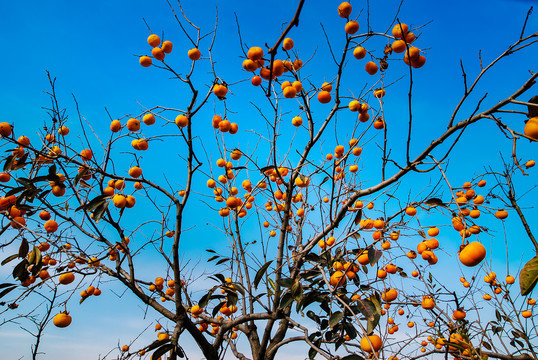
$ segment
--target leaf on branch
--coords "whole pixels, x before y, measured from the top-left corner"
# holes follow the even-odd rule
[[[310,310],[306,312],[307,317],[308,317],[314,321],[318,324],[320,324],[320,320],[319,316],[315,314],[312,310]]]
[[[161,340],[157,340],[150,344],[146,349],[148,351],[150,351],[159,347],[171,341],[169,340],[171,339],[165,339]]]
[[[299,279],[296,279],[291,288],[291,295],[295,300],[300,301],[303,295],[303,287]]]
[[[83,170],[78,172],[74,180],[74,185],[76,186],[79,182],[89,171],[89,169],[85,167],[82,169]]]
[[[57,168],[55,164],[52,164],[48,169],[48,173],[52,178],[48,179],[51,181],[55,181],[59,180],[59,177],[57,175]]]
[[[12,165],[11,170],[18,170],[26,166],[27,164],[26,162],[28,158],[29,153],[25,153],[17,162],[16,164]]]
[[[100,205],[104,202],[106,202],[108,197],[107,195],[100,195],[98,196],[87,203],[82,205],[75,209],[75,211],[78,211],[83,209],[90,212],[94,210]]]
[[[238,300],[238,296],[235,292],[231,291],[226,291],[227,293],[227,302],[228,306],[235,305],[236,305]]]
[[[12,167],[16,159],[15,156],[11,155],[6,158],[6,161],[3,168],[3,171],[7,171],[11,170]]]
[[[223,306],[224,306],[225,302],[221,302],[213,308],[212,312],[212,316],[215,317],[216,315]]]
[[[219,265],[228,261],[230,261],[230,258],[224,258],[220,260],[215,264],[218,265]]]
[[[533,290],[536,285],[538,281],[538,255],[527,262],[522,269],[519,275],[519,279],[520,285],[521,295],[524,296],[528,294]]]
[[[258,270],[254,279],[253,285],[256,290],[257,288],[257,287],[263,276],[272,262],[273,261],[268,261]]]
[[[357,213],[354,219],[354,223],[357,227],[359,225],[362,218],[362,209],[359,209],[357,212]]]
[[[528,103],[537,104],[536,106],[527,105],[528,109],[528,117],[530,118],[538,116],[538,95],[534,95],[528,102]]]
[[[25,239],[27,238],[22,238],[22,239],[18,252],[18,256],[21,258],[25,258],[29,251],[29,245],[27,240]]]
[[[175,345],[170,343],[162,346],[159,348],[152,354],[151,359],[152,360],[156,360],[160,358],[163,355],[174,348],[175,348]]]
[[[279,307],[282,309],[286,308],[289,305],[293,302],[293,299],[291,293],[287,292],[281,298]]]
[[[354,326],[349,322],[346,321],[342,322],[344,328],[348,336],[352,339],[356,338],[357,336],[357,332]]]
[[[17,194],[27,188],[23,187],[16,187],[7,192],[4,196],[6,197]]]
[[[342,319],[344,314],[340,311],[333,313],[329,319],[329,326],[332,328],[339,323]]]
[[[19,257],[18,254],[14,254],[10,256],[3,260],[1,264],[2,266],[15,259]]]
[[[12,274],[14,279],[24,281],[24,280],[28,275],[27,268],[29,264],[27,260],[23,259],[14,269]]]
[[[326,182],[332,178],[330,176],[326,176],[319,185],[320,186],[324,184]]]
[[[105,201],[101,203],[95,208],[95,209],[93,213],[93,220],[96,222],[100,220],[104,214],[109,205],[110,201]]]
[[[6,295],[13,290],[17,288],[17,285],[11,284],[9,284],[5,283],[7,284],[1,284],[0,286],[5,287],[1,285],[7,285],[10,287],[7,287],[3,290],[0,293],[0,298],[1,298]]]
[[[382,251],[376,249],[376,248],[372,248],[368,250],[368,258],[370,265],[372,265],[376,264],[379,259],[380,259],[382,255]]]
[[[351,354],[353,355],[348,355],[342,358],[342,360],[364,360],[364,358],[356,354]]]
[[[437,198],[431,198],[425,201],[424,200],[424,204],[430,206],[446,206],[444,202],[441,199]]]
[[[280,286],[284,287],[289,288],[293,285],[293,280],[289,278],[282,278],[277,281],[277,282]]]
[[[308,352],[309,358],[311,360],[313,360],[315,357],[317,353],[317,351],[315,349],[311,347]]]

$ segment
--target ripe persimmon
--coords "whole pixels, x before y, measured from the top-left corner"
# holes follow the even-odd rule
[[[363,351],[368,352],[375,352],[379,351],[382,347],[382,341],[380,337],[376,334],[361,338],[360,342],[360,346]]]
[[[459,253],[459,258],[463,265],[470,267],[476,266],[485,258],[486,254],[486,250],[484,246],[480,242],[474,241],[465,246]]]
[[[352,20],[345,24],[345,32],[348,34],[352,35],[356,33],[359,29],[359,24],[357,21],[353,20]]]
[[[175,120],[175,124],[180,128],[186,127],[188,125],[189,121],[189,119],[184,115],[178,115]]]
[[[152,54],[155,59],[160,61],[164,60],[165,56],[165,54],[161,48],[160,47],[156,47],[152,49]]]
[[[350,3],[348,2],[342,2],[338,7],[338,14],[340,17],[345,18],[349,17],[352,11],[352,7]]]
[[[147,125],[152,125],[154,124],[156,120],[154,115],[152,113],[148,113],[144,115],[142,121]]]
[[[144,55],[139,58],[139,63],[144,67],[148,67],[152,65],[152,61],[151,57],[147,56]]]
[[[378,68],[377,64],[372,61],[370,61],[366,63],[365,68],[366,72],[371,75],[375,75],[377,73],[378,69]]]
[[[408,25],[404,23],[400,23],[393,26],[392,33],[395,38],[400,39],[398,38],[403,38],[408,32]]]
[[[44,228],[47,232],[48,233],[52,233],[58,230],[58,223],[54,220],[49,220],[44,224]]]
[[[283,41],[283,48],[288,51],[292,49],[294,47],[294,43],[292,39],[290,38],[285,38]]]
[[[328,103],[330,102],[332,98],[330,92],[326,91],[321,91],[317,94],[317,98],[319,102],[323,104]]]
[[[72,283],[75,279],[75,275],[71,272],[66,272],[68,273],[61,274],[59,277],[59,283],[65,285]]]
[[[134,178],[137,178],[141,176],[142,174],[142,170],[141,168],[137,166],[132,166],[129,171],[129,175]]]
[[[89,149],[85,149],[81,151],[80,155],[83,161],[87,161],[91,160],[93,156],[93,152]]]
[[[532,138],[533,139],[538,141],[538,117],[533,117],[528,120],[525,125],[524,130],[524,134]],[[1,128],[1,123],[0,125],[0,130]],[[0,132],[1,134],[1,129]]]
[[[163,41],[161,48],[164,53],[171,53],[173,48],[173,43],[171,41],[165,40],[167,41]]]
[[[506,210],[502,209],[495,212],[495,217],[499,219],[504,219],[508,217],[508,212]]]
[[[188,55],[189,59],[193,60],[194,61],[199,60],[201,56],[201,51],[197,48],[193,48],[188,51]]]
[[[354,49],[353,53],[354,57],[359,60],[363,59],[366,55],[367,52],[365,48],[360,46],[358,46]]]
[[[213,92],[219,99],[223,99],[226,95],[228,91],[228,89],[225,85],[219,84],[215,84],[213,88]]]
[[[110,125],[110,130],[115,133],[119,131],[121,131],[120,130],[122,126],[120,121],[118,120],[113,120]]]
[[[158,47],[161,41],[159,36],[155,34],[150,34],[147,39],[148,44],[153,47]]]
[[[248,50],[247,57],[250,59],[255,61],[258,60],[262,59],[264,53],[262,48],[260,47],[252,47]]]
[[[12,128],[10,124],[6,122],[0,122],[0,135],[6,137],[11,135],[12,133]]]
[[[343,286],[346,282],[346,278],[345,274],[341,271],[336,271],[331,275],[330,280],[330,284],[334,287],[338,287]]]
[[[72,317],[66,312],[62,312],[54,316],[53,320],[53,324],[57,327],[63,328],[68,326],[70,325],[72,321]]]

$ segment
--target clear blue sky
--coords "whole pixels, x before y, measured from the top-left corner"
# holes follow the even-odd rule
[[[49,119],[41,107],[48,106],[46,69],[56,78],[59,101],[68,111],[74,133],[79,131],[72,94],[77,98],[81,112],[99,134],[105,132],[111,122],[103,108],[108,109],[114,118],[142,112],[141,105],[148,108],[159,105],[185,109],[184,88],[169,80],[167,74],[154,68],[141,68],[135,55],[150,54],[146,39],[148,33],[143,17],[153,31],[174,43],[174,51],[168,57],[171,64],[184,73],[190,64],[185,53],[191,46],[179,28],[165,1],[113,1],[93,2],[32,0],[27,2],[5,1],[0,3],[0,31],[4,41],[3,62],[0,78],[1,120],[12,123],[19,134],[25,133],[36,141],[35,129]],[[527,10],[535,1],[495,1],[407,1],[402,7],[399,18],[413,27],[425,25],[416,31],[420,36],[417,43],[427,57],[427,64],[414,75],[416,121],[419,125],[414,132],[417,151],[442,131],[452,110],[461,96],[463,89],[459,60],[463,58],[468,77],[478,74],[478,49],[485,64],[519,37]],[[43,342],[44,358],[67,359],[94,359],[116,346],[126,344],[157,318],[151,313],[143,321],[144,307],[126,294],[121,298],[111,293],[114,287],[105,285],[106,297],[92,298],[80,306],[74,302],[70,309],[77,320],[67,331],[50,326]],[[213,29],[217,5],[219,23],[214,51],[217,73],[229,83],[250,78],[241,68],[242,56],[233,12],[237,12],[243,40],[248,46],[273,44],[295,11],[295,2],[281,0],[268,2],[208,1],[185,1],[184,9],[191,20],[202,28],[202,35]],[[311,74],[310,81],[317,86],[335,77],[335,71],[321,27],[322,23],[334,47],[339,48],[344,40],[343,28],[345,21],[337,16],[336,9],[340,1],[315,1],[306,2],[300,20],[300,27],[289,34],[303,59],[315,56],[302,74]],[[450,164],[451,179],[457,184],[467,181],[476,169],[474,165],[486,159],[491,163],[498,162],[498,153],[484,153],[502,137],[493,125],[480,132],[470,132],[462,138],[466,145],[454,149],[455,161]],[[473,99],[480,98],[485,91],[489,92],[489,104],[493,104],[515,90],[536,63],[538,51],[530,48],[514,59],[510,57],[486,80]],[[244,99],[262,100],[261,95],[253,95],[251,85],[241,84],[231,87],[230,106],[240,112],[235,118],[241,130],[264,128],[254,108]],[[408,81],[404,79],[387,90],[386,113],[396,136],[406,129],[407,98],[390,94],[404,94]],[[29,338],[15,326],[0,328],[0,341],[8,358],[29,357]],[[392,21],[398,2],[392,1],[370,1],[372,29],[384,32]],[[345,86],[358,93],[366,81],[378,80],[364,73],[363,63],[350,58]],[[219,233],[205,223],[218,223],[219,219],[203,211],[208,220],[197,224],[205,237],[217,239]],[[196,253],[198,242],[181,244],[185,257],[203,261],[205,254]],[[200,82],[210,84],[208,61],[202,60]],[[527,34],[538,29],[537,14],[527,24]],[[500,146],[506,159],[511,155],[511,142],[505,141]],[[213,140],[213,132],[207,129],[200,133],[205,143]],[[535,148],[521,142],[519,154],[532,153]],[[152,326],[136,344],[152,341]],[[158,181],[164,169],[147,164],[147,169],[155,172]],[[525,190],[537,182],[532,174],[522,185]],[[202,56],[207,55],[210,37],[201,43]],[[510,123],[522,132],[524,122],[521,118]],[[365,11],[358,20],[362,31],[366,29]],[[353,1],[354,15],[366,2]],[[95,324],[95,312],[104,313],[105,319]],[[10,278],[7,269],[0,269],[1,280]],[[213,107],[211,103],[205,115],[209,125]],[[390,69],[400,66],[399,61],[391,61]],[[395,71],[387,81],[391,82],[399,77]],[[199,215],[187,218],[194,225]],[[289,354],[289,358],[303,359],[301,355]],[[166,146],[156,145],[154,149],[168,150]],[[324,152],[335,146],[329,142]],[[199,358],[195,351],[189,358]],[[219,156],[211,154],[213,161]],[[0,254],[1,259],[10,254]]]

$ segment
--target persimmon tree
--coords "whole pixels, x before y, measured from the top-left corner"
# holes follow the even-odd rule
[[[384,29],[371,29],[369,8],[360,13],[345,2],[334,8],[341,39],[319,44],[328,47],[333,62],[325,68],[308,69],[316,54],[302,59],[292,39],[299,26],[305,1],[301,0],[277,39],[249,39],[238,25],[240,44],[228,47],[244,70],[241,78],[224,78],[213,50],[218,29],[200,29],[177,4],[169,6],[190,47],[181,47],[151,32],[147,54],[136,55],[144,70],[177,80],[179,103],[154,106],[120,118],[111,118],[110,134],[93,132],[81,113],[69,118],[56,93],[56,80],[50,76],[50,120],[34,134],[19,134],[17,121],[0,123],[1,144],[6,152],[1,175],[2,248],[13,250],[1,263],[11,269],[13,279],[0,285],[3,324],[24,319],[37,327],[32,353],[36,359],[47,326],[67,327],[75,320],[68,311],[102,294],[98,284],[109,281],[131,294],[158,318],[155,342],[126,344],[111,355],[123,359],[145,357],[155,359],[185,357],[184,338],[192,338],[204,358],[283,359],[286,348],[300,343],[305,358],[348,359],[417,359],[421,357],[471,359],[537,359],[534,301],[530,296],[538,278],[538,258],[523,254],[524,266],[515,273],[498,274],[490,255],[513,251],[504,221],[508,216],[517,218],[528,239],[519,239],[537,254],[538,248],[528,213],[534,211],[521,205],[528,190],[519,181],[530,174],[535,162],[518,153],[518,144],[538,141],[538,99],[532,96],[537,75],[534,68],[509,69],[529,76],[515,88],[504,87],[498,99],[478,92],[481,82],[508,57],[516,57],[537,43],[538,33],[526,29],[530,11],[513,43],[489,63],[473,62],[472,71],[461,61],[463,95],[450,114],[435,115],[445,126],[441,133],[417,140],[415,131],[431,119],[417,114],[414,95],[429,90],[415,87],[412,77],[424,67],[436,65],[426,62],[428,44],[421,44],[420,33],[428,27],[406,25],[413,19],[388,18]],[[454,184],[447,169],[455,148],[463,146],[463,133],[476,130],[494,123],[500,138],[484,151],[495,153],[498,142],[511,144],[512,151],[493,164],[481,163],[463,184]],[[209,264],[207,275],[181,254],[181,243],[200,240],[208,220],[202,215],[192,224],[192,213],[213,213],[209,221],[221,236],[198,256]],[[176,157],[165,161],[180,174],[174,178],[145,170],[164,158],[152,148],[164,142]],[[395,98],[406,99],[407,108],[394,120],[390,107]],[[234,99],[234,90],[245,86],[261,100]],[[46,299],[45,305],[29,311],[23,305],[37,297]],[[255,121],[248,125],[233,121],[246,111]],[[174,57],[189,57],[188,66],[176,67]],[[84,132],[75,135],[69,125],[78,120]],[[199,135],[212,128],[213,138]],[[161,269],[148,276],[147,268]]]

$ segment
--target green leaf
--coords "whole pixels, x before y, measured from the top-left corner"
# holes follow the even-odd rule
[[[18,254],[14,254],[10,256],[3,260],[1,264],[2,266],[15,259],[19,257]]]
[[[315,349],[311,347],[308,352],[309,358],[311,360],[313,360],[315,357],[317,353],[317,351]]]
[[[0,292],[0,298],[1,298],[6,295],[13,290],[17,288],[17,285],[8,284],[12,286],[10,287],[9,287]]]
[[[425,205],[432,206],[445,206],[444,202],[441,199],[437,198],[430,198],[424,202]]]
[[[146,348],[146,351],[150,351],[155,349],[171,341],[169,340],[171,339],[165,339],[161,340],[156,340],[152,343]]]
[[[82,178],[82,177],[86,175],[89,170],[88,168],[83,168],[81,172],[80,170],[75,177],[73,181],[74,185],[76,186]]]
[[[24,275],[27,275],[27,269],[28,265],[29,265],[27,260],[25,259],[24,259],[16,266],[15,267],[12,274],[14,279],[16,279],[14,280],[26,278],[25,277]]]
[[[13,164],[16,159],[13,155],[11,155],[6,158],[6,161],[3,168],[3,171],[7,171],[11,170],[11,168]]]
[[[270,285],[273,290],[276,290],[276,286],[274,282],[271,278],[268,278],[268,281]]]
[[[538,281],[538,255],[537,255],[526,263],[522,269],[519,275],[519,279],[520,285],[521,295],[524,296],[528,294],[533,290],[536,285]]]
[[[231,291],[227,291],[227,296],[228,302],[227,300],[228,306],[235,305],[237,304],[238,298],[237,294],[236,293]]]
[[[221,302],[213,308],[212,312],[212,316],[215,317],[216,315],[222,307],[223,305],[224,307],[225,302]]]
[[[342,319],[344,314],[340,311],[333,313],[329,319],[329,326],[332,328],[339,323]]]
[[[291,294],[294,300],[295,299],[296,301],[300,301],[303,296],[303,287],[301,283],[297,278],[291,288]]]
[[[293,302],[293,299],[290,293],[288,292],[286,292],[282,297],[280,302],[280,306],[279,307],[283,309],[285,308]]]
[[[28,241],[24,238],[23,237],[19,248],[18,255],[21,258],[25,258],[29,251],[29,246]]]
[[[218,265],[219,265],[228,261],[230,261],[230,258],[224,258],[220,260],[215,264]]]
[[[4,197],[8,197],[9,196],[14,195],[26,189],[25,187],[16,187],[7,192],[4,196]]]
[[[356,354],[351,354],[353,355],[348,355],[342,358],[342,360],[364,360],[364,358]]]
[[[211,296],[216,288],[217,287],[214,287],[208,291],[199,301],[198,304],[201,308],[205,308],[211,298]]]
[[[330,176],[326,176],[319,185],[320,186],[324,184],[326,182],[332,178]]]
[[[370,265],[372,265],[376,264],[379,259],[380,259],[382,255],[382,251],[376,249],[376,248],[372,248],[368,250],[368,257]]]
[[[27,164],[26,162],[30,153],[27,152],[20,158],[14,166],[12,166],[12,170],[18,170],[26,166]]]
[[[357,212],[357,213],[354,219],[354,223],[357,227],[359,225],[362,218],[362,209],[359,209]]]
[[[155,360],[159,358],[167,352],[175,348],[175,345],[170,343],[164,345],[159,348],[152,354],[151,359],[151,360]]]
[[[104,202],[108,196],[106,195],[99,195],[87,203],[82,205],[75,209],[75,211],[78,211],[82,209],[86,210],[91,212]]]
[[[268,261],[257,271],[253,284],[255,289],[257,289],[257,287],[263,276],[272,262],[273,261]]]
[[[367,321],[372,321],[376,318],[375,317],[376,308],[373,302],[369,300],[365,300],[360,299],[356,300],[357,305],[356,306],[361,314],[365,317]]]
[[[289,278],[282,278],[277,281],[277,282],[280,286],[284,287],[289,288],[293,285],[293,280]]]
[[[48,168],[48,172],[49,176],[56,176],[57,178],[57,168],[55,164],[52,165]],[[50,179],[53,181],[56,179]]]
[[[97,206],[94,211],[93,214],[93,220],[96,222],[100,220],[104,214],[110,202],[111,201],[105,201]]]

